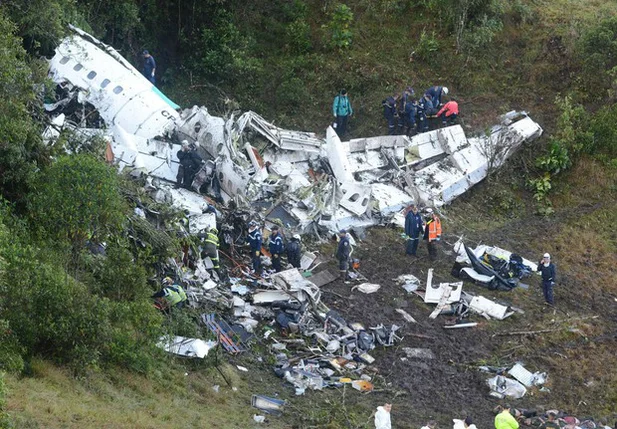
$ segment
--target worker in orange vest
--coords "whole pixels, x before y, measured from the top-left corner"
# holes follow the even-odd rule
[[[425,211],[427,214],[424,225],[424,238],[427,242],[427,247],[430,259],[435,260],[437,256],[437,252],[436,243],[441,240],[442,231],[441,222],[438,216],[434,212],[432,208],[427,208]]]

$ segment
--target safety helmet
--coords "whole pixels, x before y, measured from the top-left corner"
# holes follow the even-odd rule
[[[257,225],[257,222],[253,220],[251,220],[248,224],[249,228],[254,227],[258,226]]]
[[[443,87],[443,93],[447,95],[449,91],[447,87]]]
[[[301,236],[298,234],[294,234],[292,237],[292,238],[297,240],[300,241],[301,241]]]
[[[182,140],[181,145],[183,147],[187,147],[189,146],[189,142],[186,140]]]
[[[211,232],[218,232],[218,228],[217,230],[216,226],[212,226],[210,229]]]
[[[549,253],[546,253],[542,256],[545,258],[549,259],[551,258]]]
[[[165,285],[169,285],[173,284],[173,279],[170,277],[166,277],[162,280],[162,284]]]
[[[426,208],[425,211],[427,214],[431,214],[433,213],[433,209],[429,207],[430,208]]]

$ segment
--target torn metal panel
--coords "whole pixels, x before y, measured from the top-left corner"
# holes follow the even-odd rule
[[[449,304],[460,301],[461,297],[463,282],[447,283],[440,283],[438,287],[433,287],[427,279],[426,293],[425,291],[424,302],[427,303],[431,303],[435,304],[439,303],[441,298],[446,290],[453,289],[447,300],[445,304]]]
[[[165,96],[137,70],[111,47],[103,43],[81,30],[71,27],[73,34],[63,40],[57,48],[54,56],[50,61],[50,78],[58,84],[69,82],[72,86],[80,88],[86,101],[94,106],[108,126],[119,125],[129,133],[148,138],[162,135],[171,130],[179,116],[175,109],[180,108]]]
[[[472,310],[480,314],[487,315],[492,318],[500,320],[504,319],[513,313],[512,312],[508,313],[508,307],[503,305],[498,304],[488,299],[481,296],[476,296],[471,299],[469,306]]]
[[[162,337],[159,346],[166,351],[183,357],[190,357],[203,358],[208,355],[209,351],[217,345],[217,341],[209,341],[207,342],[200,339],[189,338],[178,336],[173,337]]]
[[[327,131],[326,144],[327,157],[335,177],[340,183],[349,182],[353,182],[354,180],[351,167],[347,155],[348,151],[344,146],[340,139],[332,127],[328,127]]]
[[[288,293],[284,291],[259,291],[253,294],[253,304],[268,304],[279,301],[288,301],[294,299],[294,297]]]
[[[481,274],[477,272],[472,268],[468,267],[465,267],[461,269],[461,273],[463,273],[470,278],[477,282],[487,284],[491,283],[495,278],[495,276],[490,276]]]
[[[344,208],[357,215],[362,215],[368,211],[371,194],[371,187],[362,184],[358,182],[346,182],[341,184],[340,188],[339,188],[343,195],[339,203]]]
[[[299,270],[295,268],[276,273],[271,276],[274,286],[280,289],[288,292],[296,296],[301,301],[306,301],[309,297],[313,303],[319,303],[321,296],[321,292],[315,284],[303,277]]]
[[[400,211],[404,208],[415,202],[414,198],[395,186],[383,183],[376,183],[371,185],[371,194],[375,203],[375,207],[384,215],[390,215]]]
[[[541,372],[532,373],[521,365],[520,363],[516,363],[508,372],[511,376],[524,385],[524,386],[529,387],[536,385],[541,385],[545,383],[547,377],[546,373],[539,373]]]
[[[302,253],[302,254],[300,262],[300,268],[304,270],[308,270],[316,259],[317,259],[317,255],[316,254],[311,252],[306,251]],[[314,284],[315,283],[312,278],[311,280]],[[317,285],[318,287],[321,285]]]

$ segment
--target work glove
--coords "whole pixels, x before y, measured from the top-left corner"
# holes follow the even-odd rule
[[[259,250],[258,252],[257,250],[255,253],[255,256],[259,256],[260,254]]]
[[[273,254],[273,258],[277,258],[280,256],[277,254]]]

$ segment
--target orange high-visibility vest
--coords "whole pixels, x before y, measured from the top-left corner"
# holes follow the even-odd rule
[[[429,242],[437,240],[439,240],[441,236],[442,232],[441,224],[440,220],[436,215],[431,221],[430,219],[427,223],[428,231],[428,240]]]

